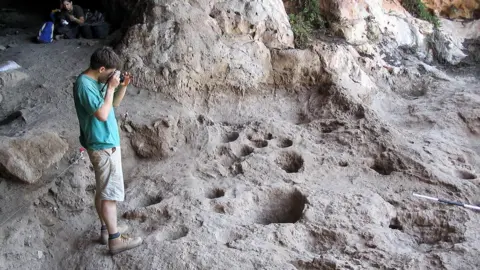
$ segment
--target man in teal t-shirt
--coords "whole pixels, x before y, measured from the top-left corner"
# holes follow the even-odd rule
[[[80,128],[80,143],[87,151],[95,172],[96,183],[95,206],[101,222],[101,232],[100,243],[109,245],[109,250],[113,254],[139,246],[143,242],[140,237],[130,238],[119,234],[124,228],[117,226],[117,218],[116,201],[124,201],[124,187],[121,157],[119,132],[113,108],[119,106],[124,97],[127,87],[132,79],[129,73],[123,73],[124,80],[120,84],[120,73],[117,69],[121,62],[119,57],[110,47],[103,47],[92,54],[90,61],[90,67],[79,76],[74,84],[73,95]]]
[[[77,80],[76,85],[76,89],[75,104],[80,125],[80,142],[83,147],[89,150],[102,150],[107,148],[120,147],[120,142],[119,133],[114,111],[113,107],[108,114],[107,119],[102,120],[94,116],[95,113],[104,103],[108,85],[103,84],[85,74],[81,74]]]

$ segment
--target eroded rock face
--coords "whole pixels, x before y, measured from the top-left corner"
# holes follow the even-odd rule
[[[161,89],[178,98],[190,95],[195,91],[225,86],[243,93],[246,89],[254,89],[260,85],[272,83],[271,76],[270,49],[283,49],[293,47],[293,35],[281,0],[257,1],[229,1],[216,3],[215,1],[189,1],[185,2],[167,1],[159,3],[143,0],[135,5],[132,25],[127,32],[120,49],[126,59],[126,67],[137,75],[136,85],[150,89]]]
[[[275,79],[275,83],[279,85],[292,86],[299,84],[314,85],[328,80],[328,75],[324,70],[320,58],[315,52],[308,50],[301,50],[294,49],[290,50],[272,51],[272,65]]]
[[[422,0],[423,3],[429,8],[435,11],[444,17],[452,19],[456,19],[460,18],[464,19],[479,18],[480,16],[480,0]]]
[[[193,0],[185,2],[166,1],[158,2],[141,0],[136,2],[118,1],[121,5],[116,10],[129,10],[132,14],[126,24],[126,34],[118,48],[126,60],[125,68],[136,75],[135,86],[166,93],[184,104],[202,103],[207,98],[231,94],[239,96],[270,93],[272,88],[302,84],[329,83],[329,71],[324,69],[324,65],[312,51],[293,50],[293,37],[285,6],[292,12],[298,8],[295,2],[275,0],[261,1],[231,1]],[[348,1],[329,0],[320,2],[320,8],[334,33],[341,36],[361,54],[372,56],[377,63],[381,59],[398,66],[399,56],[390,62],[386,60],[400,48],[411,50],[422,60],[430,62],[435,58],[446,63],[457,64],[466,57],[461,40],[452,37],[452,33],[434,29],[432,24],[413,17],[404,9],[399,1],[376,0]],[[357,68],[356,74],[349,77],[362,76]],[[326,58],[333,56],[327,52]]]
[[[457,37],[457,33],[451,31],[447,31],[442,28],[438,29],[434,29],[433,25],[425,21],[413,17],[404,9],[399,1],[373,0],[351,1],[345,1],[329,0],[327,1],[322,1],[320,6],[323,12],[331,21],[332,29],[338,34],[344,37],[348,43],[358,46],[363,46],[367,44],[372,44],[379,47],[386,52],[390,52],[395,50],[399,47],[408,48],[416,54],[416,56],[425,61],[430,61],[434,58],[442,62],[454,65],[458,64],[467,57],[462,43],[463,39]]]

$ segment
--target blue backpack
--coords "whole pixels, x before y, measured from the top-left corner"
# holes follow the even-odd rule
[[[39,32],[37,37],[37,41],[41,43],[50,43],[53,41],[54,29],[54,23],[50,21],[46,22],[45,22]]]

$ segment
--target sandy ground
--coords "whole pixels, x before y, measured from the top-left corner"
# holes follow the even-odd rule
[[[190,111],[159,93],[131,87],[122,105],[116,112],[120,124],[127,200],[119,205],[119,221],[130,225],[130,234],[142,236],[145,240],[142,247],[113,256],[107,255],[107,248],[96,243],[99,226],[93,206],[93,174],[87,158],[71,164],[78,153],[78,130],[71,92],[75,77],[87,67],[90,54],[104,41],[63,40],[47,45],[31,43],[36,27],[17,29],[7,26],[0,30],[0,44],[8,48],[0,53],[0,61],[15,60],[29,77],[17,86],[1,89],[0,118],[5,117],[13,111],[27,108],[31,113],[26,123],[17,121],[0,129],[0,135],[17,136],[29,130],[43,129],[57,132],[71,145],[65,157],[36,184],[26,185],[6,179],[0,179],[0,218],[1,230],[0,269],[475,269],[480,267],[478,231],[479,213],[462,208],[438,204],[413,198],[413,192],[471,203],[479,202],[478,178],[480,151],[478,103],[480,99],[478,69],[471,67],[449,72],[449,80],[426,75],[413,86],[405,75],[392,78],[394,87],[375,93],[369,103],[352,105],[351,101],[342,99],[335,87],[322,86],[315,90],[298,93],[278,93],[274,96],[256,96],[232,99],[228,102]]]

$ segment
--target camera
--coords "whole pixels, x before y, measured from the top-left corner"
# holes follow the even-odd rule
[[[120,83],[123,83],[125,79],[125,77],[122,73],[120,76]]]

